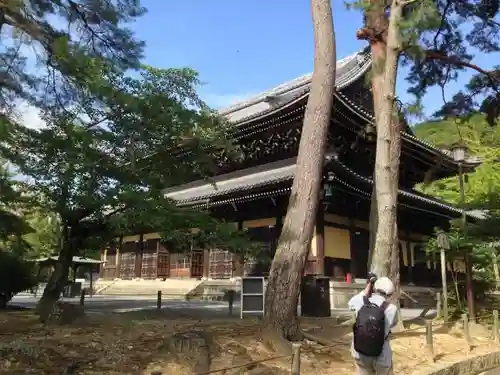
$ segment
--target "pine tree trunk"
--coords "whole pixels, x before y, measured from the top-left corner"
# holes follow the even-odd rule
[[[44,290],[41,298],[37,306],[36,310],[39,315],[40,321],[44,323],[49,321],[52,313],[57,302],[67,283],[69,274],[69,270],[72,264],[74,251],[70,237],[65,234],[69,231],[65,229],[62,240],[63,242],[54,270],[51,275]]]
[[[390,168],[392,183],[392,193],[397,202],[399,189],[400,167],[401,145],[401,121],[397,108],[394,108],[392,115],[391,126],[391,133]],[[399,231],[397,220],[397,205],[396,209],[393,234],[391,248],[391,254],[390,277],[395,286],[394,298],[393,299],[395,304],[400,307],[399,299],[400,297],[400,264]]]
[[[383,8],[378,4],[367,10],[365,16],[365,27],[373,32],[370,33],[380,37],[374,38],[369,38],[370,47],[372,58],[371,83],[372,93],[374,104],[374,111],[375,119],[378,115],[380,106],[382,99],[380,94],[382,90],[382,85],[384,77],[384,65],[386,57],[386,41],[388,21]],[[372,270],[372,261],[376,235],[378,224],[377,199],[376,190],[376,177],[374,172],[373,177],[374,184],[372,189],[369,222],[369,230],[370,234],[369,241],[369,252],[367,269]]]
[[[375,168],[378,221],[378,225],[372,262],[372,270],[379,276],[389,276],[394,237],[394,232],[397,215],[397,192],[398,182],[395,178],[392,168],[392,156],[394,132],[391,126],[395,109],[395,88],[399,53],[400,49],[397,24],[401,18],[402,6],[398,1],[393,1],[391,7],[391,14],[387,36],[387,47],[384,74],[384,79],[381,85],[382,90],[378,94],[380,98],[379,111],[376,120],[377,138]]]
[[[391,164],[390,162],[391,177],[393,182],[392,189],[392,194],[394,195],[397,203],[399,184],[399,177],[401,149],[401,122],[399,117],[399,113],[395,110],[393,114],[391,125]],[[402,325],[400,305],[400,295],[401,291],[400,282],[400,260],[399,237],[397,219],[397,206],[393,228],[393,234],[391,248],[391,260],[389,276],[394,284],[395,288],[392,301],[398,308],[398,320],[399,328],[403,328]]]
[[[324,159],[335,86],[336,59],[332,12],[330,0],[311,0],[315,45],[315,61],[310,93],[305,115],[297,159],[297,168],[282,231],[271,267],[265,298],[265,311],[264,322],[265,332],[277,333],[281,339],[294,340],[301,337],[297,317],[297,309],[300,286],[315,224],[315,220],[323,174]]]

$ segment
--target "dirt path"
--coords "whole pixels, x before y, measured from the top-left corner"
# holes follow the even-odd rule
[[[187,316],[174,311],[142,312],[104,316],[89,316],[72,325],[47,327],[41,326],[30,312],[0,312],[0,374],[59,374],[68,369],[75,375],[111,375],[126,374],[149,375],[154,371],[179,374],[202,373],[207,367],[211,371],[228,368],[232,369],[212,373],[228,375],[268,373],[289,374],[291,358],[277,355],[260,342],[260,325],[258,320],[244,320],[197,315]],[[446,329],[436,327],[434,337],[435,364],[430,363],[425,346],[425,329],[420,326],[410,326],[408,331],[393,334],[391,341],[394,353],[395,374],[410,374],[425,367],[432,367],[464,359],[464,357],[486,353],[497,348],[487,337],[478,337],[474,339],[475,346],[471,353],[467,352],[463,336],[458,328]],[[302,327],[312,332],[322,332],[333,344],[327,347],[305,342],[301,357],[301,375],[333,374],[353,374],[353,368],[350,352],[350,325],[338,327],[334,319],[302,319]],[[263,363],[246,364],[261,360]]]

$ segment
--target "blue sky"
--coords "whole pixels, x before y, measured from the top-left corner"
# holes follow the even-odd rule
[[[213,107],[220,108],[259,93],[311,71],[313,67],[313,40],[309,0],[167,0],[142,0],[149,13],[132,25],[139,38],[147,42],[146,63],[156,67],[180,67],[187,66],[197,70],[205,84],[200,90],[202,97]],[[362,17],[358,11],[346,9],[343,0],[333,0],[333,6],[338,59],[363,49],[365,43],[356,40],[355,33],[362,23]],[[430,113],[442,104],[441,95],[436,90],[428,95],[425,101],[426,112]],[[403,101],[408,100],[403,79],[398,80],[398,93]],[[454,85],[448,92],[450,96],[458,85]],[[400,78],[404,78],[404,71],[401,71]]]

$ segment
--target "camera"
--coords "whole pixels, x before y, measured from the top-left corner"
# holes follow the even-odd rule
[[[369,283],[373,285],[376,281],[377,279],[377,275],[375,273],[369,272],[367,278]]]

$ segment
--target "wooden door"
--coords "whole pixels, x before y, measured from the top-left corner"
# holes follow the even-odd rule
[[[192,252],[191,263],[191,277],[195,278],[199,278],[203,277],[204,255],[203,251],[199,251],[197,250]]]
[[[191,261],[191,253],[170,253],[170,260],[169,267],[170,265],[169,276],[172,277],[180,277],[178,278],[186,277],[190,277]]]
[[[167,252],[160,252],[158,253],[157,264],[157,278],[168,278],[170,275],[170,268],[169,253]]]
[[[121,279],[133,279],[135,276],[135,268],[136,256],[135,252],[126,252],[120,254],[120,269],[119,273]]]
[[[232,277],[233,271],[233,254],[228,251],[219,249],[211,249],[209,255],[209,277],[216,279],[227,279]]]
[[[147,279],[155,279],[157,276],[157,267],[158,251],[159,239],[151,239],[144,242],[144,246],[142,258],[142,267],[141,272],[142,278]]]
[[[110,250],[112,249],[108,250],[105,263],[101,265],[102,269],[102,275],[101,277],[105,279],[112,279],[119,276],[116,273],[116,269],[117,257],[116,250]]]
[[[369,245],[369,231],[362,229],[356,229],[351,232],[351,256],[352,260],[355,264],[354,277],[359,278],[366,278],[368,273],[368,267]]]

